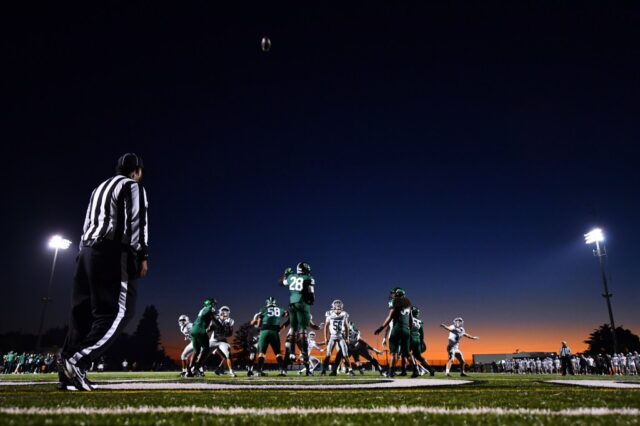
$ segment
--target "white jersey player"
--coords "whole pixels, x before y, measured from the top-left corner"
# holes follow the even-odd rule
[[[310,366],[309,370],[312,374],[316,367],[320,364],[320,360],[316,357],[311,354],[314,349],[321,353],[323,349],[319,346],[326,344],[323,342],[318,343],[316,340],[316,333],[312,330],[308,335],[308,357]],[[306,367],[303,367],[297,374],[306,374]],[[302,353],[300,357],[301,361],[303,358]]]
[[[465,361],[462,353],[459,347],[461,338],[466,337],[477,341],[480,337],[468,335],[463,327],[464,323],[463,318],[458,317],[453,320],[453,324],[449,326],[441,323],[441,327],[449,331],[447,351],[448,353],[448,361],[446,365],[446,375],[450,376],[449,372],[455,358],[457,358],[461,367],[461,376],[466,376],[464,369],[464,365]]]
[[[212,331],[210,336],[209,343],[212,353],[217,352],[222,358],[221,366],[226,361],[230,377],[236,377],[236,374],[233,372],[231,360],[231,347],[227,340],[227,338],[231,336],[233,331],[234,320],[230,318],[230,308],[227,306],[222,306],[219,310],[218,315],[214,317],[211,327]]]
[[[348,369],[348,374],[354,375],[349,358],[347,340],[349,336],[349,317],[347,312],[343,310],[343,303],[339,300],[333,300],[331,310],[326,312],[325,321],[324,332],[326,344],[326,356],[323,363],[323,367],[321,375],[325,375],[327,367],[329,364],[334,347],[341,352]],[[331,369],[330,375],[336,375],[337,373],[335,369]]]
[[[189,358],[194,352],[192,343],[191,342],[191,330],[193,325],[190,321],[188,316],[183,314],[178,318],[179,327],[181,332],[184,336],[184,340],[189,342],[181,354],[182,371],[180,375],[184,377],[187,373],[187,369],[189,364]]]

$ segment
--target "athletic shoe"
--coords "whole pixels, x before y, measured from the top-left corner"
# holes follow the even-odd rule
[[[267,373],[260,371],[255,374],[259,377],[262,377],[267,376]]]
[[[433,369],[432,368],[429,372],[429,373],[431,377],[435,376],[435,370]]]
[[[334,370],[332,370],[329,374],[329,376],[337,376],[337,372]]]
[[[62,365],[63,371],[65,375],[78,391],[92,391],[93,389],[89,383],[87,383],[86,378],[84,372],[80,368],[75,365],[70,363],[67,358],[62,358]]]
[[[229,375],[229,376],[233,378],[237,377],[237,376],[234,372],[230,372]]]
[[[361,375],[364,375],[364,369],[360,368],[359,371]]]
[[[415,378],[420,377],[420,375],[417,370],[413,372],[411,376],[411,378]]]
[[[446,373],[446,377],[451,377],[450,373]]]
[[[287,376],[287,372],[285,370],[281,370],[278,375],[280,377],[285,377]]]
[[[248,377],[252,377],[254,375],[253,371],[249,370],[248,372],[247,370],[247,375]]]
[[[406,371],[402,371],[399,375],[398,373],[398,376],[407,376],[407,372]]]
[[[468,375],[463,372],[459,375],[462,377],[468,377]]]
[[[320,376],[326,376],[326,371],[324,370],[322,370],[320,374]]]
[[[355,376],[355,374],[353,370],[351,369],[346,373],[351,376]]]

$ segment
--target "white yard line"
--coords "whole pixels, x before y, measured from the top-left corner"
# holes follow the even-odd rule
[[[257,381],[252,384],[234,383],[233,381],[221,382],[146,382],[142,381],[120,382],[96,382],[96,390],[226,390],[269,389],[292,390],[327,390],[350,389],[380,389],[403,388],[417,388],[438,386],[453,386],[473,383],[473,381],[441,379],[419,379],[415,380],[383,379],[377,382],[355,383],[344,384],[336,383],[315,384],[311,381],[307,383],[288,383],[284,381],[277,384],[261,384]],[[52,384],[52,382],[0,382],[0,386],[9,385],[27,385]],[[71,386],[69,390],[75,390]]]
[[[605,388],[628,389],[640,389],[640,382],[636,383],[610,381],[606,380],[552,380],[546,382],[549,383],[564,385],[579,386],[588,387]]]
[[[0,408],[0,413],[10,415],[45,415],[49,416],[62,415],[121,415],[144,414],[187,414],[232,415],[266,416],[279,415],[311,415],[334,414],[350,415],[361,414],[415,414],[472,415],[519,416],[524,415],[547,416],[604,416],[608,415],[625,416],[640,416],[640,410],[632,408],[577,408],[558,410],[519,408],[508,408],[486,407],[464,408],[424,407],[409,406],[362,408],[340,407],[306,408],[258,408],[236,407],[221,408],[217,407],[180,406],[172,407],[148,406],[130,407],[123,407],[97,408],[89,407],[41,408],[29,407],[25,408],[11,407]]]

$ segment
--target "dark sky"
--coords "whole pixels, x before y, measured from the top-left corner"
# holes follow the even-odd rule
[[[4,184],[1,330],[35,331],[53,255],[45,244],[52,233],[61,233],[75,244],[59,258],[48,325],[63,325],[67,316],[76,247],[91,189],[112,174],[117,156],[132,150],[145,160],[145,183],[150,199],[150,276],[140,284],[139,313],[147,303],[157,305],[166,347],[179,346],[176,321],[182,312],[194,316],[204,297],[211,296],[228,305],[239,323],[249,318],[271,294],[284,303],[288,293],[274,284],[283,269],[305,259],[312,265],[317,281],[318,303],[312,311],[318,318],[337,297],[367,333],[384,319],[388,288],[400,284],[423,313],[435,349],[445,345],[437,325],[462,314],[470,331],[484,337],[472,351],[510,351],[517,347],[546,348],[569,336],[577,347],[592,329],[608,320],[596,261],[581,236],[596,224],[605,228],[616,322],[640,333],[638,306],[640,187],[637,164],[640,153],[640,8],[632,2],[404,2],[319,3],[173,2],[124,2],[75,4],[24,2],[2,10],[1,122]],[[272,38],[272,50],[265,54],[258,49],[263,34]]]

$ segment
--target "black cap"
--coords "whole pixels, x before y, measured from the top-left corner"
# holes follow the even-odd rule
[[[139,168],[144,168],[143,162],[141,157],[140,157],[134,153],[127,153],[123,155],[118,159],[117,167],[123,169],[131,170],[135,170]]]

